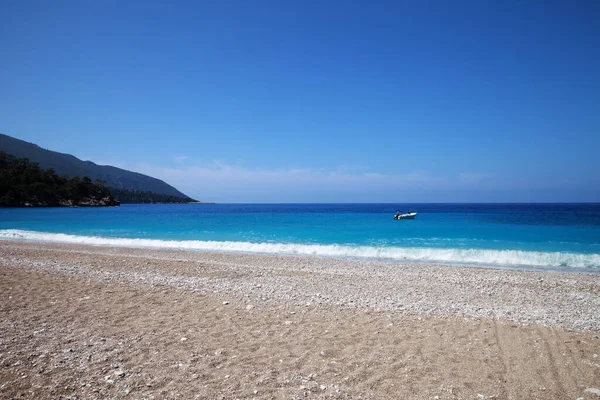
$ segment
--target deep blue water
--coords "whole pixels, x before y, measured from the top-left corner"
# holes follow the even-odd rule
[[[101,245],[128,245],[156,247],[311,255],[456,264],[476,264],[489,266],[592,271],[600,272],[600,204],[285,204],[186,204],[182,205],[127,205],[111,208],[56,208],[0,209],[0,238],[87,243]],[[392,220],[396,210],[419,212],[415,220]]]

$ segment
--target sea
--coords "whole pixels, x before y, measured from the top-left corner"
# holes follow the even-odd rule
[[[571,272],[600,273],[600,204],[168,204],[162,205],[126,205],[102,208],[0,208],[0,240],[15,240],[164,249],[182,249],[192,251],[214,251],[309,256],[408,263],[433,263],[454,266],[477,266]],[[393,220],[396,211],[419,213],[414,220]]]

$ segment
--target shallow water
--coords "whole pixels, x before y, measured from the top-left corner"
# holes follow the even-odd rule
[[[233,251],[328,256],[350,258],[444,263],[594,272],[600,272],[600,204],[278,204],[185,204],[181,205],[127,205],[111,208],[56,208],[0,209],[0,238],[53,241],[107,245],[130,245],[142,247]],[[392,220],[396,210],[419,212],[415,220]]]

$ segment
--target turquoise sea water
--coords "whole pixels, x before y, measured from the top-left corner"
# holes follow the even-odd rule
[[[413,204],[407,205],[377,204],[184,204],[180,205],[127,205],[111,208],[58,208],[0,209],[0,239],[35,240],[124,246],[310,255],[332,257],[437,263],[594,272],[600,272],[600,204]],[[415,220],[392,220],[396,210],[419,212]]]

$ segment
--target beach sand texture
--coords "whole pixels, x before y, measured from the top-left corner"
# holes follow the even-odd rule
[[[232,399],[241,398],[274,399],[336,398],[367,399],[600,399],[600,275],[577,274],[350,261],[332,259],[116,248],[2,241],[0,251],[0,397],[37,399],[170,398]]]

